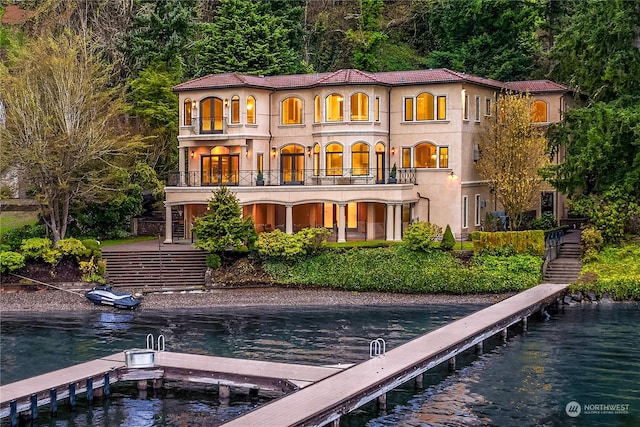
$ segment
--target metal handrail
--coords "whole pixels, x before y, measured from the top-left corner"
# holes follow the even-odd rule
[[[347,168],[345,169],[306,169],[289,171],[267,170],[262,172],[262,180],[258,180],[260,173],[256,170],[243,170],[215,173],[203,173],[199,171],[180,172],[176,171],[169,173],[167,185],[178,187],[216,187],[221,185],[242,187],[296,185],[322,186],[331,185],[369,185],[395,183],[389,177],[391,169],[380,170],[375,168]],[[395,182],[399,184],[416,184],[416,168],[411,168],[397,170]]]

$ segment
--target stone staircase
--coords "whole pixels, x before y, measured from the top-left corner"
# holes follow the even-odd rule
[[[135,251],[103,252],[103,258],[107,260],[106,278],[108,283],[115,287],[140,287],[160,289],[165,288],[180,288],[185,289],[203,286],[206,268],[206,252],[194,249],[174,251],[169,250],[157,251]]]
[[[542,283],[574,283],[579,276],[582,266],[580,259],[581,253],[580,230],[569,230],[565,236],[562,244],[559,249],[558,257],[550,262],[544,272]]]

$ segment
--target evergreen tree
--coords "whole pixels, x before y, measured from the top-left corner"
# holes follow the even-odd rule
[[[257,239],[257,235],[252,218],[242,219],[242,211],[237,198],[228,188],[223,186],[216,190],[209,202],[208,206],[211,213],[203,217],[196,219],[193,230],[198,239],[194,246],[219,255],[225,250],[230,248],[235,249],[245,246],[252,250]]]
[[[287,27],[281,17],[272,15],[266,12],[262,2],[250,0],[221,0],[214,23],[201,25],[201,39],[195,43],[198,59],[195,74],[200,76],[212,73],[231,73],[235,72],[262,75],[294,74],[306,71],[296,51],[292,48],[290,38],[291,29]]]
[[[429,57],[430,66],[435,68],[443,67],[504,81],[523,80],[531,75],[542,52],[542,46],[536,32],[541,24],[544,11],[541,2],[533,1],[487,0],[417,0],[414,5],[416,32],[414,45]]]
[[[446,229],[441,241],[440,248],[446,251],[449,251],[453,249],[455,245],[455,239],[452,232],[450,225],[447,225]]]

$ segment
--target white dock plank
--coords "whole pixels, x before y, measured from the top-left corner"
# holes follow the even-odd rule
[[[223,427],[254,427],[275,426],[279,427],[303,425],[305,420],[330,408],[339,408],[340,404],[389,378],[399,375],[402,371],[427,359],[435,357],[443,351],[456,346],[487,328],[512,316],[566,289],[567,284],[544,284],[528,290],[413,340],[395,349],[388,351],[385,356],[376,357],[275,401],[227,423]]]

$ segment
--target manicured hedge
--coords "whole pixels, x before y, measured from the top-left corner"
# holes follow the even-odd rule
[[[485,250],[491,252],[505,248],[512,247],[517,254],[544,255],[545,246],[544,239],[544,231],[540,230],[527,230],[525,231],[489,232],[473,232],[471,235],[474,247],[474,252],[479,253]]]

